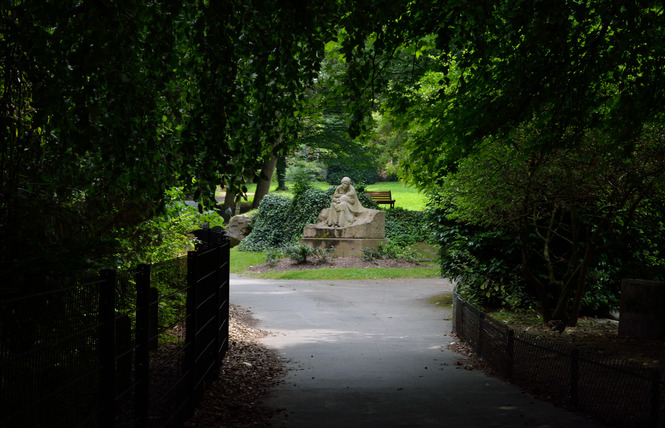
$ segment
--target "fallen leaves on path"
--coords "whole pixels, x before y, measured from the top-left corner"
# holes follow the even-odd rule
[[[259,343],[259,339],[268,335],[265,331],[256,328],[256,320],[252,318],[251,312],[235,305],[230,305],[229,349],[226,355],[217,381],[208,387],[192,418],[184,424],[188,428],[201,428],[230,427],[236,428],[251,427],[268,427],[279,409],[268,408],[261,403],[270,388],[280,383],[286,371],[285,363],[276,352],[268,349]]]

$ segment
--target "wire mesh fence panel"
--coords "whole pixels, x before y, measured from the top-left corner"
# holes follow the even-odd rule
[[[150,340],[154,340],[157,334],[158,346],[150,352],[149,426],[161,427],[176,426],[182,423],[187,412],[185,408],[188,401],[189,385],[185,370],[185,335],[187,287],[187,259],[183,257],[152,267],[151,272],[151,287],[156,291],[151,300],[150,305],[158,316],[152,316],[151,323],[155,323],[150,334]]]
[[[496,371],[500,373],[505,373],[508,361],[508,336],[506,328],[490,318],[479,317],[479,353],[486,362]]]
[[[479,322],[480,316],[480,312],[473,306],[464,304],[466,305],[462,305],[462,316],[464,320],[463,325],[463,340],[476,350],[477,348],[480,337],[480,326]]]
[[[55,281],[50,278],[45,287],[51,290],[14,298],[3,295],[0,314],[0,385],[0,426],[38,426],[63,427],[94,425],[99,407],[99,351],[98,342],[99,282],[80,283],[78,277],[68,277]]]
[[[186,339],[187,324],[192,318],[188,314],[188,257],[183,257],[152,266],[142,265],[135,271],[124,272],[104,271],[95,276],[85,273],[61,273],[57,279],[44,277],[20,287],[2,288],[0,295],[0,426],[97,427],[153,426],[158,427],[181,426],[193,409],[191,367],[185,367],[188,346]],[[216,256],[209,264],[205,279],[197,283],[197,291],[207,318],[198,317],[197,336],[201,353],[208,357],[202,378],[210,379],[222,358],[213,352],[226,349],[221,343],[228,335],[228,301],[228,247],[226,251],[212,250]],[[219,336],[225,329],[227,333],[223,339]]]
[[[151,287],[154,287],[158,292],[157,298],[155,303],[158,307],[157,314],[157,332],[160,337],[160,343],[184,343],[185,336],[184,325],[186,313],[187,279],[187,261],[186,257],[182,257],[154,266],[151,270]]]
[[[584,354],[575,347],[549,339],[507,329],[455,294],[453,301],[453,329],[457,336],[478,353],[495,371],[533,394],[596,416],[614,426],[654,426],[665,427],[665,391],[662,374],[659,370],[599,357],[594,354]]]
[[[657,426],[659,403],[656,408],[652,409],[653,398],[652,393],[652,371],[637,367],[623,367],[617,363],[609,365],[581,358],[580,363],[579,396],[577,405],[578,409],[597,415],[604,420],[622,426]],[[662,402],[662,397],[655,397],[656,403]],[[659,426],[663,426],[662,420]]]
[[[536,395],[546,397],[560,403],[566,402],[569,394],[570,360],[555,349],[549,349],[541,344],[516,333],[514,344],[512,378],[513,382],[521,386]]]
[[[132,271],[116,275],[115,292],[116,296],[115,301],[115,394],[113,408],[115,415],[115,426],[131,426],[135,424],[134,399],[134,389],[136,376],[135,367],[136,331],[136,298],[137,292],[135,279]]]

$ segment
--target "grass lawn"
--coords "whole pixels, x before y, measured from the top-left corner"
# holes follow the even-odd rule
[[[391,195],[395,201],[395,207],[399,207],[411,211],[424,211],[426,206],[427,200],[426,196],[418,192],[418,190],[401,182],[379,182],[366,187],[366,190],[371,191],[391,191]]]
[[[435,278],[439,277],[440,268],[433,266],[426,267],[406,268],[322,268],[306,270],[280,271],[266,272],[255,276],[259,278],[274,279],[303,280],[363,280],[384,279],[417,278]]]
[[[258,278],[281,279],[318,280],[354,280],[396,278],[437,278],[440,273],[439,267],[434,265],[427,265],[413,268],[324,268],[303,270],[266,272],[259,275],[251,275]],[[254,265],[265,263],[265,252],[241,252],[231,248],[230,255],[230,272],[234,274],[246,274],[247,268]]]
[[[380,182],[366,187],[366,190],[379,191],[391,191],[392,198],[396,201],[395,206],[412,211],[423,211],[426,206],[427,200],[426,196],[418,192],[414,187],[408,186],[400,182]],[[277,184],[272,184],[270,193],[289,197],[293,197],[291,191],[273,191]],[[256,189],[256,183],[247,185],[249,195],[248,199],[251,204],[253,198],[253,194]],[[325,190],[331,186],[327,182],[314,182],[314,187]],[[291,187],[291,183],[287,182],[287,187]]]

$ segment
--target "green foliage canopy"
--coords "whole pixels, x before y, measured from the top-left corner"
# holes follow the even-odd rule
[[[164,0],[128,3],[36,1],[6,2],[0,7],[0,86],[1,148],[0,207],[0,268],[4,272],[25,270],[36,262],[47,271],[73,264],[79,266],[113,252],[118,244],[115,233],[144,221],[164,208],[164,190],[182,184],[197,200],[211,205],[217,185],[225,183],[232,192],[241,189],[245,176],[251,176],[266,157],[298,131],[303,92],[315,76],[335,9],[334,1],[304,5],[291,2],[252,2],[225,0],[220,2]]]
[[[538,293],[545,321],[551,317],[574,323],[592,264],[613,244],[639,228],[635,218],[663,187],[662,125],[665,90],[661,76],[665,58],[665,14],[660,2],[539,1],[507,0],[486,3],[460,2],[421,2],[386,6],[363,26],[359,16],[347,16],[346,22],[359,28],[341,41],[349,69],[366,76],[363,85],[350,88],[351,107],[357,116],[355,132],[361,132],[372,103],[377,99],[373,83],[386,78],[382,107],[397,125],[408,129],[406,147],[410,155],[401,165],[406,175],[422,189],[446,195],[445,202],[459,220],[518,235],[521,248],[523,276]],[[414,67],[415,79],[389,79],[389,62],[411,48],[414,62],[425,64],[422,68]],[[428,35],[436,35],[431,49],[421,52]]]

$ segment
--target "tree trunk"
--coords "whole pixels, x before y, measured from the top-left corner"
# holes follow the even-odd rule
[[[270,158],[264,162],[263,166],[258,178],[257,185],[252,206],[252,209],[256,209],[259,205],[264,196],[269,193],[272,177],[274,173],[278,158],[273,154],[271,154]]]
[[[520,237],[522,257],[521,270],[527,282],[533,287],[537,294],[540,302],[541,314],[543,316],[543,320],[546,324],[551,318],[551,309],[548,295],[543,284],[531,271],[529,267],[530,261],[530,250],[527,243],[528,235],[528,231],[523,228],[520,232]]]
[[[227,186],[227,188],[223,206],[225,210],[227,207],[231,209],[231,216],[237,215],[236,210],[236,199],[235,201],[236,193],[231,191],[230,190]]]
[[[589,244],[586,250],[577,282],[577,288],[571,312],[571,318],[569,322],[569,326],[576,326],[579,315],[582,297],[583,297],[586,285],[587,274],[593,258],[592,244]]]
[[[287,167],[286,156],[280,156],[277,161],[276,167],[276,171],[278,183],[278,187],[275,189],[279,191],[288,190],[286,183],[286,171]]]

